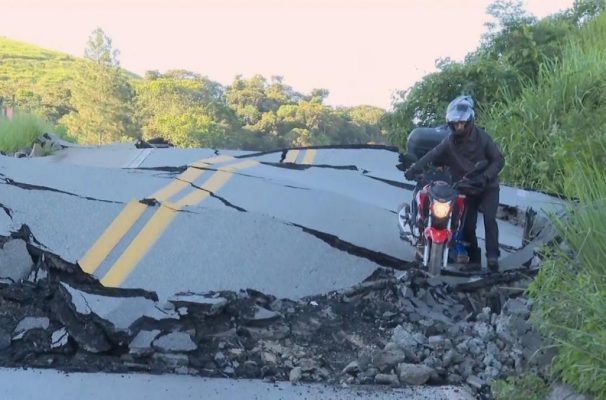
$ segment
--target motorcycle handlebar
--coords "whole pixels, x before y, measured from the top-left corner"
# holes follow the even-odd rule
[[[484,190],[484,184],[474,179],[482,171],[471,171],[460,179],[452,183],[452,187],[456,190],[463,194],[467,194],[471,195],[476,194]],[[415,182],[419,183],[427,181],[427,182],[431,180],[427,178],[427,171],[421,171],[412,178]]]

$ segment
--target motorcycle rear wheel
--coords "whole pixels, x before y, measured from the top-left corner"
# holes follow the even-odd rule
[[[445,247],[444,243],[440,244],[436,244],[432,242],[430,244],[430,251],[428,263],[428,273],[433,276],[438,276],[440,275],[443,262],[443,256]]]

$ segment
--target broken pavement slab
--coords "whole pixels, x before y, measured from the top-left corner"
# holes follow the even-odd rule
[[[0,278],[6,278],[12,280],[13,282],[17,282],[27,277],[31,271],[33,264],[32,259],[27,249],[25,240],[16,239],[6,241],[0,250]]]
[[[150,330],[140,330],[136,336],[132,340],[129,344],[129,353],[135,355],[140,356],[149,355],[154,352],[152,345],[153,340],[162,332],[159,329]]]
[[[175,331],[165,334],[161,335],[155,338],[151,343],[152,347],[157,349],[163,352],[187,352],[192,351],[197,349],[197,345],[193,341],[190,334],[186,332],[181,332]]]
[[[176,309],[183,307],[190,308],[206,316],[211,316],[220,313],[227,304],[228,300],[220,296],[220,293],[214,293],[198,294],[189,292],[187,293],[179,293],[168,298],[168,302],[172,303]]]
[[[20,321],[14,331],[12,340],[18,340],[22,338],[29,331],[35,329],[39,329],[44,330],[48,329],[50,321],[47,317],[26,317]]]
[[[126,292],[121,296],[117,293],[112,296],[101,294],[96,294],[77,289],[65,283],[60,283],[66,290],[77,313],[84,315],[94,314],[103,319],[111,323],[116,330],[121,331],[128,331],[131,326],[138,320],[145,317],[156,320],[171,319],[179,319],[179,315],[173,312],[160,309],[156,301],[150,299],[139,295],[132,295],[128,296]]]

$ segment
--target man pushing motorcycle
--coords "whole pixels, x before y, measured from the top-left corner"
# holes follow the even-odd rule
[[[480,268],[481,262],[481,254],[476,235],[477,218],[479,209],[483,211],[485,234],[485,246],[487,266],[492,271],[497,271],[499,267],[498,260],[499,255],[498,226],[496,219],[500,190],[498,176],[504,165],[504,158],[498,146],[485,130],[475,125],[474,100],[469,96],[459,96],[449,103],[446,112],[446,118],[450,133],[435,147],[427,153],[406,170],[405,175],[406,179],[411,180],[417,175],[422,172],[424,167],[429,163],[438,161],[450,168],[450,172],[455,179],[462,179],[466,173],[470,172],[479,161],[488,161],[487,165],[481,174],[477,175],[478,182],[483,189],[479,194],[466,196],[465,203],[466,210],[463,223],[463,240],[469,244],[468,253],[470,258],[469,268]]]

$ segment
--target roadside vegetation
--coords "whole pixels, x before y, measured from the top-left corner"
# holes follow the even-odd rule
[[[583,25],[579,32],[570,36],[560,59],[547,61],[540,66],[535,82],[524,84],[519,94],[506,93],[498,104],[486,111],[482,120],[489,131],[493,132],[507,155],[508,168],[503,178],[520,186],[538,188],[554,193],[562,193],[577,197],[571,190],[577,178],[577,165],[579,159],[601,167],[602,176],[606,171],[606,46],[606,13]]]
[[[24,114],[18,113],[11,119],[4,117],[0,117],[0,151],[8,153],[13,153],[21,150],[25,150],[29,151],[36,138],[45,133],[52,133],[62,137],[66,137],[64,130],[56,127],[45,119],[29,114]]]
[[[545,336],[553,340],[559,351],[554,361],[551,372],[554,376],[570,384],[582,393],[593,395],[598,399],[606,399],[606,228],[606,183],[601,166],[591,165],[586,162],[579,162],[576,169],[571,170],[577,178],[569,184],[569,191],[579,198],[570,206],[565,219],[551,218],[565,244],[560,248],[547,253],[545,263],[530,288],[529,295],[536,301],[532,317],[533,321]]]
[[[549,60],[541,64],[536,81],[524,84],[518,96],[509,93],[504,96],[502,102],[487,111],[484,120],[488,129],[494,132],[507,155],[509,167],[505,176],[508,181],[521,185],[561,194],[573,200],[564,219],[552,215],[553,221],[564,243],[562,247],[546,251],[544,264],[529,290],[529,296],[535,300],[532,318],[535,325],[559,350],[546,379],[558,379],[573,386],[578,392],[606,399],[606,254],[606,105],[606,13],[585,20],[579,30],[570,35],[559,59]],[[510,381],[513,391],[525,386],[523,381]],[[540,386],[526,385],[530,388]]]

